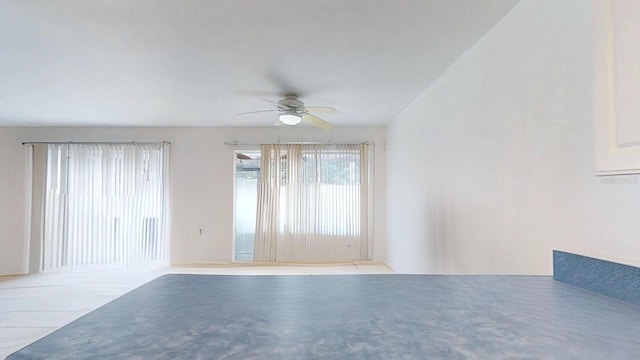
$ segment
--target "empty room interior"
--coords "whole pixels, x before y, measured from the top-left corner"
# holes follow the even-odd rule
[[[640,92],[640,2],[629,0],[409,0],[394,1],[126,0],[0,1],[0,358],[14,359],[423,359],[632,359],[640,350]]]

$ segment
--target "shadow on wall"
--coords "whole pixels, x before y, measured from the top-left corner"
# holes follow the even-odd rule
[[[453,204],[445,189],[441,187],[435,196],[430,197],[431,199],[428,210],[429,218],[427,225],[428,228],[426,233],[430,235],[431,250],[430,259],[432,266],[431,272],[438,273],[446,273],[450,262],[450,252],[453,239]]]

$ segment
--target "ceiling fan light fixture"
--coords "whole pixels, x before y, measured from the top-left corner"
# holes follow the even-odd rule
[[[302,116],[294,112],[286,112],[279,115],[279,121],[287,125],[294,125],[299,124],[302,120]]]

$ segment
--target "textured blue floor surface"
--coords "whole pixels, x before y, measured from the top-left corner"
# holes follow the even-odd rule
[[[550,277],[500,276],[357,275],[324,276],[257,276],[165,275],[125,295],[13,354],[7,359],[373,359],[637,359],[640,355],[640,307],[556,282]]]

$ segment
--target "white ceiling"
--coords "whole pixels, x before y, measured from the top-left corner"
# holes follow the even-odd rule
[[[307,105],[334,106],[339,110],[339,115],[322,115],[336,125],[383,125],[394,117],[514,6],[517,0],[211,0],[2,0],[0,4],[0,125],[223,126],[269,126],[276,120],[273,112],[236,117],[236,113],[271,108],[262,99],[278,100],[284,93],[297,93]]]

